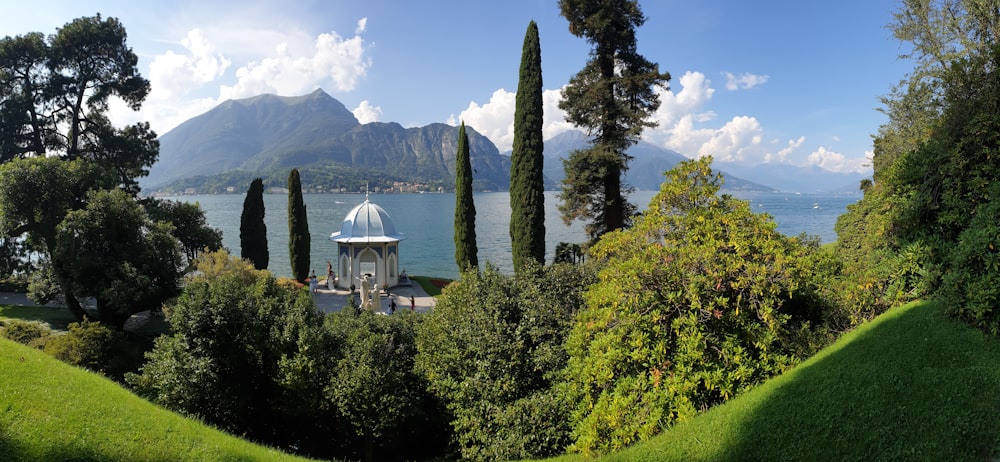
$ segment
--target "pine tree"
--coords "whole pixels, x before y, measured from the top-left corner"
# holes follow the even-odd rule
[[[588,219],[587,232],[594,241],[604,233],[627,227],[636,208],[626,200],[627,185],[624,189],[621,180],[631,158],[625,151],[637,142],[644,128],[657,125],[648,117],[657,110],[660,102],[654,87],[665,87],[670,78],[669,73],[660,73],[657,64],[649,61],[637,52],[635,30],[646,21],[636,0],[559,0],[561,14],[568,20],[571,33],[588,41],[593,47],[585,67],[573,77],[563,91],[559,107],[566,112],[566,120],[585,130],[592,139],[589,147],[572,152],[564,164],[566,173],[562,188],[560,211],[564,220]]]
[[[308,225],[306,207],[303,200],[299,173],[297,169],[292,169],[288,181],[289,198],[288,207],[289,242],[289,251],[291,270],[294,278],[299,281],[303,281],[309,276],[310,254],[311,240]]]
[[[459,130],[456,158],[456,200],[454,229],[455,253],[456,263],[460,271],[464,271],[478,267],[477,246],[475,228],[475,217],[476,213],[472,191],[472,173],[469,143],[463,121]]]
[[[241,217],[240,234],[241,257],[250,261],[256,269],[267,269],[269,262],[269,253],[267,245],[266,225],[264,221],[265,209],[263,198],[264,186],[261,178],[256,178],[251,183],[244,201]]]
[[[514,118],[514,137],[510,176],[510,202],[511,210],[510,233],[512,241],[512,255],[514,267],[517,272],[530,258],[543,265],[545,258],[545,228],[542,125],[543,119],[541,56],[537,24],[532,20],[528,26],[523,45]]]

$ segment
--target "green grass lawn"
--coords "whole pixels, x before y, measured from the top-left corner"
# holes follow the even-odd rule
[[[410,276],[410,279],[418,283],[428,295],[434,297],[438,296],[446,285],[452,282],[452,280],[439,278],[435,278],[423,276]]]
[[[252,444],[156,406],[136,396],[105,377],[64,364],[40,351],[0,338],[0,460],[148,461],[261,460],[302,460],[272,449]]]
[[[945,316],[942,306],[924,301],[895,309],[843,337],[796,368],[731,401],[647,441],[601,459],[605,461],[723,461],[727,460],[792,461],[823,460],[924,460],[928,461],[995,460],[1000,453],[1000,341]],[[565,456],[557,460],[576,460],[580,457]]]
[[[60,330],[66,330],[69,323],[77,321],[67,308],[59,307],[49,307],[6,305],[0,304],[0,320],[5,319],[19,319],[27,321],[37,321],[47,324],[51,329]]]

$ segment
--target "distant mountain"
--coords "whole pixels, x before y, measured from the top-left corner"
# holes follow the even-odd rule
[[[662,148],[642,140],[627,151],[633,158],[625,175],[625,181],[630,185],[640,190],[658,190],[665,179],[664,172],[671,169],[678,163],[689,159],[674,151]],[[585,147],[589,141],[586,135],[579,131],[571,130],[559,134],[544,143],[544,163],[543,172],[547,181],[547,187],[557,189],[564,176],[562,159],[568,158],[571,151]],[[726,189],[733,189],[763,191],[771,191],[773,188],[740,178],[723,171]]]
[[[433,124],[423,127],[405,128],[396,123],[372,123],[362,125],[344,105],[320,89],[308,95],[296,97],[263,95],[241,100],[229,100],[201,115],[188,120],[160,137],[160,158],[140,184],[148,191],[190,177],[209,177],[229,174],[235,178],[298,167],[305,180],[309,170],[352,169],[359,171],[378,171],[387,178],[400,181],[453,184],[458,128],[443,124]],[[502,157],[491,141],[467,126],[475,186],[479,189],[507,189],[509,182],[509,158]]]
[[[772,164],[768,163],[749,166],[733,163],[721,163],[719,168],[724,168],[733,173],[754,182],[769,186],[784,192],[817,193],[843,194],[850,193],[859,193],[860,181],[872,175],[856,173],[843,173],[833,172],[815,166],[803,167],[785,164]]]
[[[327,188],[346,183],[364,184],[363,178],[384,183],[401,182],[453,186],[458,128],[443,124],[431,124],[423,127],[405,128],[397,123],[360,123],[344,105],[320,89],[307,95],[295,97],[266,95],[227,101],[207,112],[189,120],[161,136],[159,160],[140,183],[145,191],[152,192],[169,185],[175,192],[180,185],[198,190],[209,184],[216,190],[234,187],[241,189],[255,176],[271,178],[272,186],[278,186],[291,168],[299,168],[304,184],[310,178]],[[857,191],[857,185],[866,175],[834,173],[814,167],[808,168],[771,164],[752,166],[718,162],[714,167],[723,172],[726,188],[766,191],[845,193]],[[488,138],[467,126],[475,189],[504,190],[509,188],[510,153],[501,154]],[[663,173],[687,157],[646,142],[640,142],[628,151],[634,157],[624,178],[627,183],[641,190],[657,190],[664,179]],[[545,175],[547,189],[557,189],[564,176],[562,160],[573,150],[586,147],[588,139],[581,131],[566,131],[545,142]]]

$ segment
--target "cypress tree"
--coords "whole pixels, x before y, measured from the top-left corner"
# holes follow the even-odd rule
[[[269,253],[267,245],[266,225],[264,221],[265,209],[263,198],[264,186],[261,178],[256,178],[251,183],[246,195],[241,216],[240,235],[241,257],[250,261],[256,269],[267,269],[269,262]]]
[[[289,199],[288,204],[289,250],[290,261],[293,277],[299,281],[304,281],[309,275],[310,256],[311,244],[305,204],[302,195],[300,176],[297,169],[292,169],[288,181]]]
[[[545,258],[545,228],[542,125],[543,119],[541,56],[537,24],[532,20],[528,26],[524,40],[519,75],[514,120],[514,136],[510,175],[510,202],[511,210],[510,233],[512,244],[512,255],[514,267],[517,272],[530,258],[543,265]]]
[[[456,263],[460,271],[464,271],[478,267],[477,247],[475,229],[475,217],[476,213],[472,193],[472,172],[468,139],[463,121],[459,130],[456,158],[456,200],[454,230],[455,252]]]

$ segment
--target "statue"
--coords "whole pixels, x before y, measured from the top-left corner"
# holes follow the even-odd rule
[[[370,278],[366,275],[361,281],[361,309],[368,309],[370,306],[370,299],[369,301],[370,293]]]

